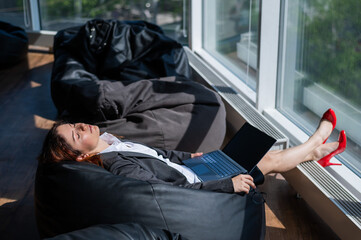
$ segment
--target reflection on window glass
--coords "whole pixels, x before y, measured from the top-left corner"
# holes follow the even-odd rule
[[[203,48],[216,58],[250,87],[255,90],[257,86],[258,56],[258,38],[259,32],[258,28],[259,22],[259,0],[204,0],[204,17],[203,21],[204,37]]]
[[[361,10],[360,0],[320,0],[316,1],[304,0],[285,1],[283,37],[285,41],[281,48],[282,64],[280,71],[280,82],[279,109],[306,129],[312,131],[317,127],[319,118],[327,108],[332,107],[338,116],[337,131],[334,131],[332,140],[336,141],[338,137],[338,131],[345,129],[348,139],[347,152],[342,154],[340,160],[357,172],[361,173],[361,50],[361,23],[359,15]]]
[[[30,29],[30,21],[28,13],[28,11],[24,11],[24,9],[28,10],[28,1],[24,0],[19,1],[9,0],[1,0],[0,3],[0,20],[25,29]]]
[[[57,31],[64,28],[83,24],[88,20],[96,18],[123,20],[144,20],[161,26],[166,35],[184,44],[188,42],[187,38],[188,0],[174,0],[170,1],[164,0],[39,0],[42,26],[42,30],[52,30]]]

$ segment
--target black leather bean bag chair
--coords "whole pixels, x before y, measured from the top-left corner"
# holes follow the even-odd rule
[[[27,53],[28,47],[28,38],[26,33],[23,28],[18,27],[6,22],[0,21],[0,69],[10,67],[16,64],[24,58],[25,58]]]
[[[80,27],[66,29],[58,32],[54,39],[54,61],[51,85],[51,92],[52,98],[61,118],[67,118],[76,122],[84,122],[98,125],[102,131],[106,131],[156,148],[193,152],[200,151],[207,152],[220,148],[225,135],[225,110],[221,98],[214,92],[198,83],[191,80],[191,72],[186,55],[182,45],[165,36],[158,26],[142,21],[133,22],[109,20],[93,20]]]
[[[51,238],[46,238],[49,240],[97,240],[101,239],[110,240],[186,240],[178,234],[171,233],[167,231],[148,227],[138,224],[131,223],[133,224],[105,224],[93,226],[84,229],[78,230],[72,232],[59,235]]]
[[[264,209],[264,202],[259,200],[259,193],[244,195],[230,194],[182,188],[163,184],[153,184],[112,174],[102,168],[92,164],[72,162],[64,162],[59,164],[39,165],[36,176],[35,189],[35,208],[38,227],[41,238],[51,237],[101,224],[121,224],[134,223],[151,228],[160,229],[179,234],[184,238],[197,240],[228,239],[263,239],[265,226]],[[100,236],[103,231],[99,231]]]

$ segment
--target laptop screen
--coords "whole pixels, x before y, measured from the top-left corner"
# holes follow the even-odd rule
[[[255,127],[246,122],[225,147],[222,151],[242,166],[249,172],[254,168],[261,159],[269,150],[276,141],[274,138],[261,131]]]

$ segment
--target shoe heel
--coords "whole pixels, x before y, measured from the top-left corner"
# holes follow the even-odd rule
[[[339,135],[339,141],[338,139],[339,144],[338,148],[334,151],[317,161],[321,166],[325,167],[333,165],[341,165],[343,164],[337,163],[331,163],[330,161],[334,156],[343,152],[346,148],[347,143],[347,139],[346,134],[344,130],[342,130]]]

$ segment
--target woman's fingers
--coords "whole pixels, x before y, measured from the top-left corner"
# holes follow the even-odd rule
[[[252,188],[256,188],[256,186],[253,181],[253,178],[249,175],[242,175],[242,174],[232,178],[233,185],[235,193],[236,192],[244,192],[248,194],[250,190],[251,186]]]
[[[246,183],[243,183],[242,188],[243,191],[241,192],[246,192],[248,194],[250,190],[250,185]]]
[[[256,188],[256,186],[253,181],[253,178],[249,179],[245,179],[245,183],[253,188]]]
[[[191,154],[191,158],[198,157],[203,155],[203,152],[196,152],[198,153],[193,153]]]

